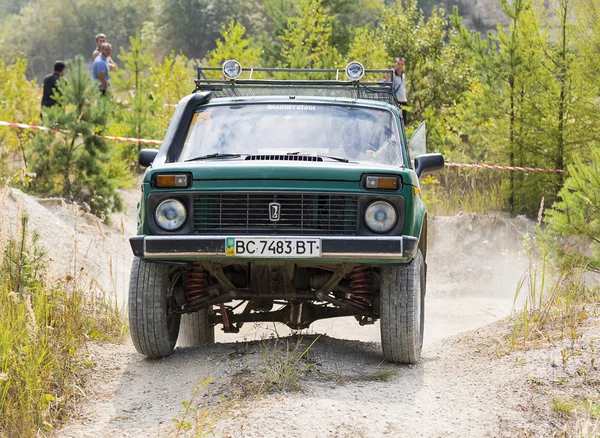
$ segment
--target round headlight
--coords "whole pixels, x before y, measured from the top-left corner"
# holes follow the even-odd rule
[[[353,81],[357,81],[361,79],[364,75],[365,71],[363,65],[359,62],[354,61],[354,62],[349,63],[346,68],[346,74],[349,79]]]
[[[224,76],[231,80],[238,78],[241,74],[242,68],[240,63],[234,60],[228,60],[223,63],[222,71]]]
[[[186,208],[181,201],[174,199],[168,199],[160,203],[156,209],[155,216],[156,223],[163,229],[169,231],[174,231],[182,227],[186,220],[187,216]]]
[[[392,205],[387,202],[381,201],[375,201],[368,206],[365,213],[365,221],[367,226],[373,231],[379,233],[384,233],[389,231],[397,224],[397,215],[396,210]]]

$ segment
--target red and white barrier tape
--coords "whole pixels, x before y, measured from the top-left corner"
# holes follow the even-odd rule
[[[506,166],[493,165],[481,164],[469,164],[461,163],[445,162],[445,165],[451,167],[463,167],[474,168],[497,169],[501,170],[524,171],[534,172],[557,173],[566,173],[566,170],[558,169],[552,169],[536,168],[528,167]]]
[[[446,162],[445,165],[451,167],[483,168],[488,169],[493,169],[517,171],[542,172],[549,173],[566,173],[566,170],[558,169],[550,169],[526,167],[492,165],[482,164],[472,164],[460,163]],[[0,121],[0,126],[4,126],[43,131],[64,132],[69,132],[61,129],[19,123]],[[137,143],[142,143],[159,145],[163,142],[159,140],[142,139],[112,136],[100,136],[104,139],[115,141],[119,141]]]
[[[17,127],[15,128],[29,129],[43,131],[61,132],[65,133],[70,131],[63,130],[56,128],[52,128],[41,126],[10,122],[0,121],[0,126]],[[100,136],[100,137],[107,140],[127,142],[140,143],[160,145],[163,142],[159,140],[143,139],[125,137],[111,136],[104,136]]]

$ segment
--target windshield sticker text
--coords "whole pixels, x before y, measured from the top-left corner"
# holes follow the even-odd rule
[[[282,110],[303,111],[313,111],[317,108],[313,105],[289,105],[283,104],[285,105],[268,105],[268,109],[271,110]]]

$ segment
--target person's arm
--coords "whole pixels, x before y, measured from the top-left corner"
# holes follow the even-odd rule
[[[116,65],[112,59],[113,58],[109,56],[108,59],[109,69],[112,70],[116,69],[117,66]]]
[[[106,76],[105,72],[98,72],[98,79],[100,83],[103,90],[107,90],[108,88],[108,83],[106,80]]]
[[[100,53],[101,52],[97,49],[93,51],[93,55],[92,56],[94,61],[96,58]]]

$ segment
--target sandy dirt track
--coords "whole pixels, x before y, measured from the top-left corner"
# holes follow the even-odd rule
[[[55,435],[61,437],[146,437],[174,435],[173,420],[183,412],[182,401],[192,399],[197,408],[215,407],[210,418],[216,419],[211,432],[214,436],[251,437],[354,437],[405,436],[442,437],[527,436],[546,436],[552,425],[539,420],[544,412],[533,411],[535,396],[526,385],[533,374],[550,382],[570,372],[553,365],[560,361],[560,345],[542,356],[526,353],[497,357],[496,341],[506,329],[506,321],[495,322],[511,312],[516,284],[527,264],[522,245],[524,235],[531,232],[532,224],[524,218],[510,219],[502,215],[480,216],[435,217],[430,221],[425,338],[422,360],[415,366],[392,366],[382,361],[378,324],[362,328],[351,318],[319,322],[303,333],[302,345],[307,345],[322,333],[310,351],[314,365],[304,378],[301,392],[238,400],[234,397],[245,375],[261,367],[265,350],[271,348],[274,340],[262,340],[274,334],[273,326],[248,325],[236,336],[217,333],[217,344],[197,349],[178,349],[173,356],[156,362],[139,356],[129,341],[124,345],[92,345],[87,353],[98,365],[90,372],[86,398],[72,420]],[[103,289],[125,303],[131,255],[126,237],[135,233],[135,205],[138,191],[125,192],[127,212],[113,216],[110,228],[60,202],[37,201],[14,190],[3,195],[7,220],[19,208],[29,213],[31,226],[38,230],[52,260],[57,271],[76,264],[97,280]],[[277,326],[281,346],[298,342],[285,327]],[[194,395],[198,380],[215,379]],[[377,380],[383,369],[387,380]],[[74,254],[72,248],[76,240],[78,251]]]

